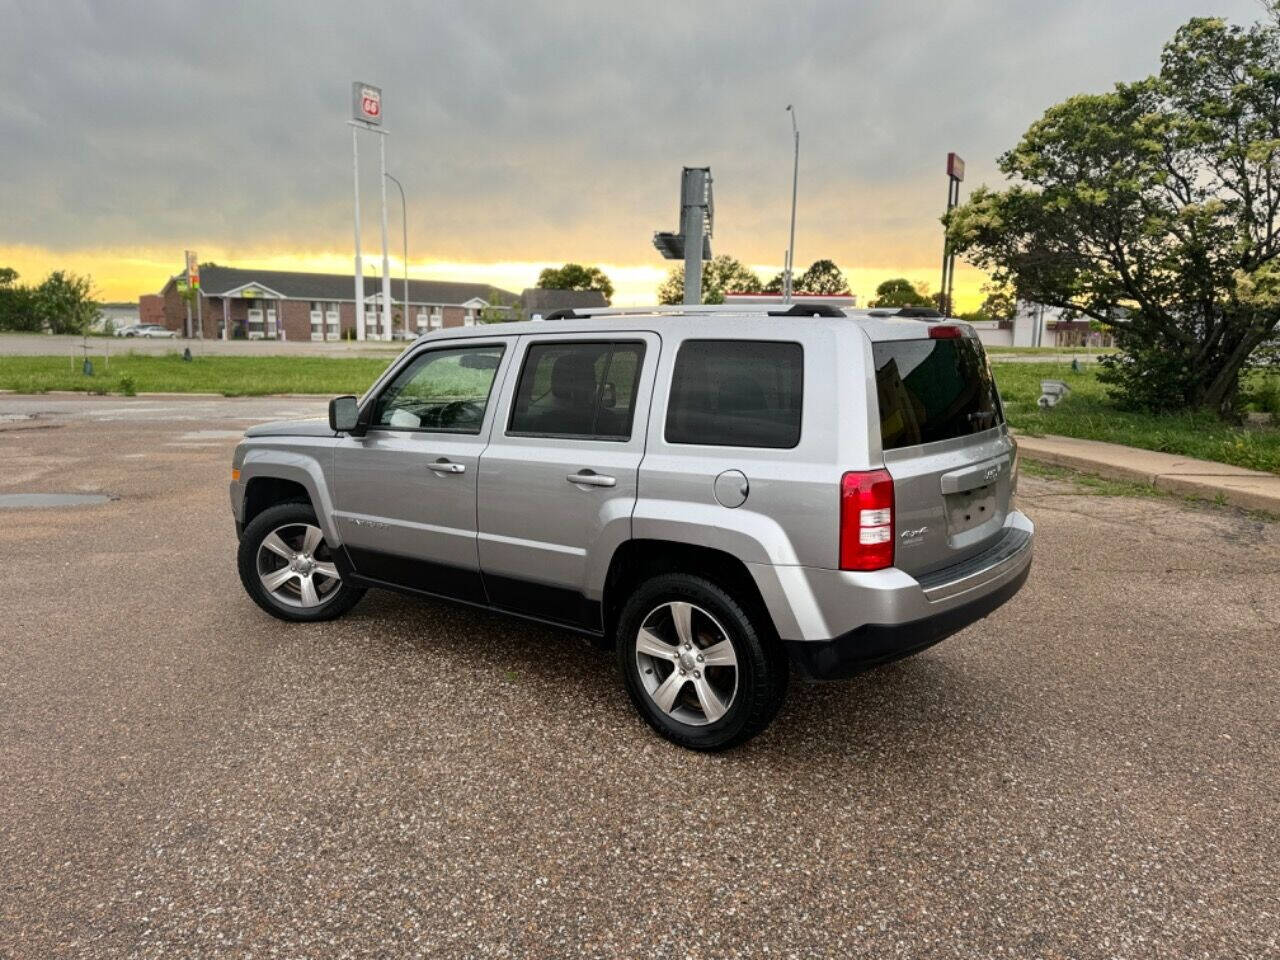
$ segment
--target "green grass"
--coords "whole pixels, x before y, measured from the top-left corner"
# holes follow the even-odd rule
[[[92,377],[83,375],[78,358],[74,363],[67,357],[0,356],[0,389],[29,393],[64,390],[98,393],[125,393],[130,383],[136,392],[214,393],[232,396],[303,393],[334,395],[363,393],[390,362],[390,358],[366,357],[223,356],[199,357],[185,363],[178,353],[159,356],[114,354],[106,364],[102,355],[89,352],[95,370]]]
[[[1210,414],[1190,413],[1159,415],[1118,410],[1109,403],[1104,385],[1098,381],[1096,367],[1089,365],[1074,373],[1068,363],[995,364],[993,368],[1011,425],[1033,435],[1058,435],[1109,442],[1236,465],[1280,474],[1280,427],[1245,428],[1227,424]],[[1041,379],[1060,379],[1069,385],[1073,393],[1056,407],[1042,411],[1037,405]]]

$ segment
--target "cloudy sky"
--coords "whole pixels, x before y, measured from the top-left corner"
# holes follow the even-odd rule
[[[91,273],[103,297],[126,300],[158,288],[190,246],[206,261],[303,269],[350,270],[353,249],[350,84],[356,78],[383,86],[389,165],[408,190],[410,270],[414,276],[485,280],[515,289],[532,284],[541,266],[571,260],[607,265],[623,303],[648,302],[667,267],[651,246],[653,230],[676,228],[680,166],[711,165],[717,198],[714,247],[771,273],[783,261],[790,201],[791,137],[785,105],[795,103],[802,133],[796,264],[832,257],[865,297],[882,278],[903,274],[938,285],[946,152],[957,150],[969,163],[966,187],[999,180],[994,161],[1048,105],[1154,71],[1163,41],[1191,15],[1219,15],[1241,22],[1258,18],[1258,0],[821,0],[785,3],[544,0],[433,2],[184,3],[177,0],[0,0],[0,265],[15,265],[29,281],[58,266]],[[379,256],[376,142],[362,142],[363,239],[367,262]],[[394,273],[400,272],[400,200],[389,196]],[[963,270],[957,280],[962,308],[975,302],[979,275]]]

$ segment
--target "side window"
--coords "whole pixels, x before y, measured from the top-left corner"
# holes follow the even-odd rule
[[[803,349],[798,343],[763,341],[691,340],[683,343],[676,358],[664,434],[668,443],[786,449],[797,446],[800,438],[803,390]]]
[[[479,434],[495,374],[503,353],[503,345],[492,345],[430,351],[419,356],[397,375],[377,398],[370,426],[384,428],[472,434]]]
[[[533,344],[528,349],[515,395],[508,433],[514,435],[564,437],[583,439],[628,440],[631,435],[634,407],[644,355],[644,344],[639,342],[571,342]]]

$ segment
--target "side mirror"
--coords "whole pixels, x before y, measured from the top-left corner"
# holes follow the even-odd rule
[[[356,396],[347,395],[334,398],[330,401],[328,411],[329,426],[334,432],[355,433],[358,424],[359,410]]]

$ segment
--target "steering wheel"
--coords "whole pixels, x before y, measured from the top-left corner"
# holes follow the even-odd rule
[[[468,419],[478,421],[483,420],[484,408],[471,401],[459,400],[450,402],[440,409],[438,423],[443,426],[450,426],[462,419]],[[465,418],[461,416],[464,412],[470,416]]]

